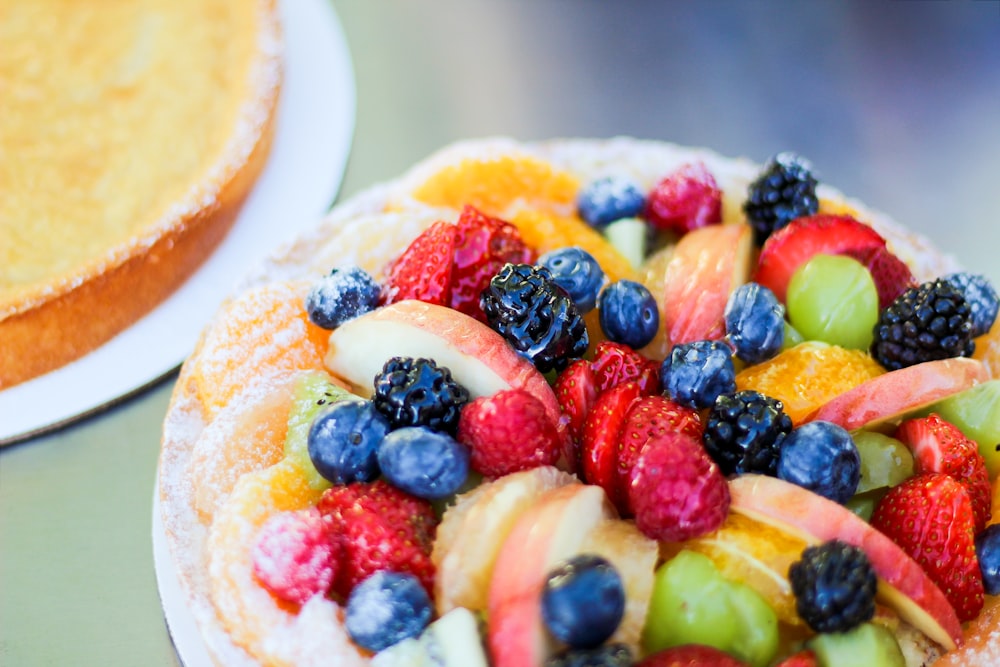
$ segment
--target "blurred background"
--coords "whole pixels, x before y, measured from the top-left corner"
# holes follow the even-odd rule
[[[921,231],[1000,286],[1000,0],[332,0],[352,55],[357,94],[356,131],[340,198],[397,175],[442,145],[464,138],[504,134],[524,141],[555,137],[628,135],[710,147],[723,154],[762,161],[782,150],[796,151],[811,160],[820,179]],[[172,376],[105,413],[58,432],[5,450],[0,456],[0,656],[2,665],[177,665],[160,610],[152,559],[150,514],[161,426],[176,376]]]

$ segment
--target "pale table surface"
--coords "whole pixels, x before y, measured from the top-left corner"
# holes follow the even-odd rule
[[[342,197],[395,175],[444,143],[466,137],[504,134],[524,139],[625,134],[704,146],[762,161],[777,151],[791,149],[811,158],[821,178],[927,234],[1000,285],[1000,8],[999,0],[862,0],[848,2],[516,0],[335,0],[334,4],[352,50],[358,91],[357,128]],[[0,451],[0,665],[177,665],[159,605],[151,549],[151,507],[160,429],[174,381],[173,376],[98,417]]]

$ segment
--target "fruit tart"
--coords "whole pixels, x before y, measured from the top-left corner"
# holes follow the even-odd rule
[[[450,145],[394,181],[373,187],[338,206],[313,231],[277,251],[248,277],[205,330],[180,375],[165,424],[158,490],[171,554],[210,656],[224,665],[452,665],[473,666],[666,665],[996,665],[1000,659],[1000,490],[1000,387],[996,288],[888,218],[820,182],[803,156],[779,152],[764,165],[661,142],[618,138],[531,143],[494,138]]]

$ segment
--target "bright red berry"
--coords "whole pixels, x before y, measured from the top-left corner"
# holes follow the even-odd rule
[[[325,594],[329,591],[337,571],[337,560],[340,554],[340,544],[331,529],[331,525],[314,507],[306,510],[281,512],[270,517],[261,527],[252,551],[253,572],[262,585],[275,595],[286,601],[301,605],[316,594]]]
[[[749,665],[718,649],[703,645],[690,644],[670,648],[650,655],[634,665],[636,667],[749,667]]]
[[[727,516],[731,499],[728,485],[717,465],[706,453],[699,440],[680,432],[667,432],[651,437],[642,449],[629,475],[628,491],[637,527],[650,538],[661,541],[681,542],[710,532],[718,528]]]
[[[660,381],[659,377],[660,363],[650,359],[628,346],[621,343],[610,341],[601,341],[595,348],[594,355],[591,365],[598,391],[603,392],[626,381],[636,381],[644,394],[651,395],[660,391]]]
[[[432,594],[435,569],[430,557],[438,520],[430,503],[412,496],[381,480],[370,483],[354,483],[329,489],[323,495],[318,505],[319,512],[326,516],[339,536],[343,549],[339,568],[333,584],[333,591],[346,598],[358,583],[377,571],[386,570],[411,573],[421,581],[428,593]]]
[[[939,473],[925,473],[916,475],[891,488],[875,508],[871,520],[871,525],[889,537],[924,569],[930,579],[937,584],[954,608],[960,620],[964,622],[976,617],[984,604],[984,587],[974,544],[975,525],[972,506],[966,487],[947,475]]]
[[[453,257],[456,238],[456,226],[444,221],[437,221],[421,234],[386,268],[381,297],[382,303],[392,303],[408,299],[415,299],[439,305],[449,305],[451,295]]]
[[[648,195],[644,214],[647,220],[657,228],[682,234],[707,225],[722,222],[722,194],[714,178],[703,163],[698,162],[684,165],[658,182]]]
[[[573,454],[567,463],[574,471],[578,463],[580,442],[586,417],[596,401],[598,394],[595,377],[589,361],[581,358],[571,363],[559,375],[553,388],[563,416],[567,421],[567,431],[573,446]]]
[[[631,516],[633,512],[627,491],[629,474],[647,441],[654,437],[671,432],[683,433],[700,442],[704,430],[700,415],[697,411],[678,404],[664,396],[655,395],[641,397],[633,402],[629,409],[618,440],[616,481],[618,489],[614,499],[622,516]]]
[[[992,498],[990,481],[984,459],[979,452],[977,444],[965,436],[959,428],[934,413],[926,417],[907,420],[900,424],[893,437],[905,443],[914,454],[915,469],[917,473],[937,472],[948,475],[966,486],[975,516],[977,533],[984,528],[991,517]]]
[[[817,667],[816,655],[811,651],[807,650],[803,650],[786,658],[774,667]]]
[[[456,225],[449,306],[484,322],[486,318],[480,305],[480,295],[491,279],[506,263],[533,264],[538,255],[524,243],[517,228],[508,222],[495,218],[488,217],[468,204],[462,211]]]
[[[848,250],[843,253],[857,260],[868,268],[876,287],[879,298],[879,308],[883,309],[891,305],[893,301],[909,288],[918,284],[909,266],[901,260],[884,246],[874,246]]]
[[[585,481],[602,487],[613,501],[617,494],[617,456],[618,442],[629,408],[633,402],[643,394],[637,382],[631,381],[623,383],[600,394],[586,419],[580,449],[580,467]]]
[[[476,398],[464,407],[460,416],[456,439],[470,448],[470,466],[485,477],[493,479],[518,471],[556,463],[562,453],[560,436],[555,425],[549,417],[542,403],[532,394],[522,389],[513,389],[498,392],[491,396]]]

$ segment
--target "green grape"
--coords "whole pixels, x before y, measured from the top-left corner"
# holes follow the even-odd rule
[[[902,442],[888,436],[876,432],[860,431],[853,434],[853,438],[861,459],[861,476],[857,491],[859,495],[871,490],[898,485],[914,474],[914,463],[912,453]]]
[[[888,491],[888,487],[884,487],[853,495],[845,504],[845,507],[853,512],[858,516],[866,521],[870,521],[872,515],[877,504]]]
[[[905,667],[906,663],[896,639],[886,628],[870,623],[863,623],[852,630],[842,633],[819,634],[807,643],[807,647],[813,651],[816,656],[818,667]]]
[[[879,315],[877,289],[868,268],[848,256],[817,254],[796,270],[789,283],[786,298],[790,323],[808,340],[817,340],[853,349],[868,349],[872,341],[873,331]]]
[[[805,339],[800,332],[793,327],[787,320],[785,323],[785,332],[783,341],[782,350],[787,350],[793,348],[801,343],[805,341]]]
[[[778,646],[778,622],[774,612],[757,592],[745,585],[729,581],[722,577],[710,559],[699,553],[684,550],[656,570],[652,599],[643,636],[643,648],[649,654],[671,647],[693,643],[715,647],[757,667],[766,667],[776,655]]]
[[[994,379],[953,395],[932,406],[927,412],[935,412],[947,421],[955,425],[968,437],[976,441],[980,452],[985,460],[990,477],[994,479],[1000,475],[1000,379]]]
[[[330,487],[331,483],[320,475],[313,465],[308,452],[308,434],[313,420],[325,407],[342,400],[363,400],[339,386],[332,384],[326,374],[317,372],[304,375],[297,380],[292,405],[290,409],[284,449],[285,458],[293,461],[303,472],[310,487],[317,490],[322,490]]]
[[[645,222],[637,218],[622,218],[611,223],[604,229],[604,234],[608,241],[636,268],[642,265],[646,255],[649,229]]]

